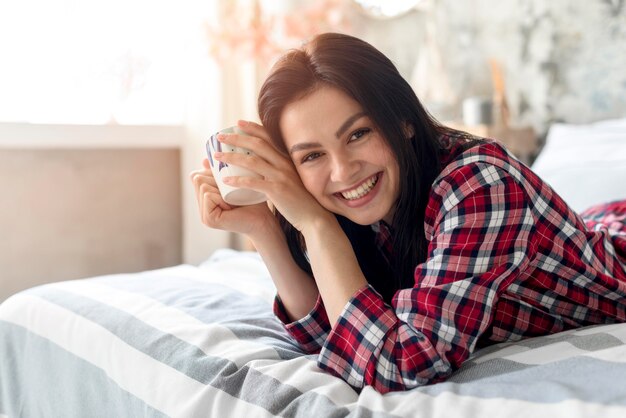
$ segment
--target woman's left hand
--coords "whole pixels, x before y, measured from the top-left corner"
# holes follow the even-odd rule
[[[218,136],[218,140],[226,144],[251,150],[255,155],[250,155],[235,153],[216,153],[215,158],[219,161],[248,169],[260,175],[263,178],[233,176],[224,178],[225,183],[234,187],[247,188],[265,193],[269,200],[284,217],[298,230],[302,231],[324,217],[334,217],[330,212],[321,206],[318,202],[305,188],[290,158],[276,149],[263,126],[252,122],[239,121],[238,127],[248,135],[227,134]]]
[[[239,187],[245,187],[265,193],[270,201],[289,223],[302,233],[306,242],[306,248],[316,286],[322,297],[331,324],[334,324],[347,303],[356,292],[368,284],[362,272],[350,242],[332,213],[323,207],[305,188],[291,159],[274,147],[265,129],[260,125],[249,122],[238,126],[251,137],[228,134],[222,142],[252,150],[257,155],[251,155],[232,153],[221,154],[220,161],[246,168],[260,175],[264,178],[232,177],[228,184]]]

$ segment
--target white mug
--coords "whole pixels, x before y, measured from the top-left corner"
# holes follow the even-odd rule
[[[462,113],[463,123],[467,126],[474,126],[483,124],[490,125],[493,121],[493,103],[491,99],[483,97],[470,97],[463,100],[462,107]]]
[[[231,152],[252,155],[252,151],[245,148],[237,147],[219,142],[216,135],[220,134],[235,133],[239,135],[247,135],[237,127],[236,126],[223,129],[212,135],[206,143],[206,147],[208,158],[212,172],[221,195],[226,203],[237,206],[257,204],[267,200],[266,194],[249,189],[235,187],[225,184],[222,179],[229,176],[244,176],[261,178],[261,176],[247,169],[218,161],[213,158],[213,154],[218,151],[226,153]]]

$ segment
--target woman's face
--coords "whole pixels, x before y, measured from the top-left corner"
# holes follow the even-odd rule
[[[323,86],[303,98],[288,105],[281,114],[280,127],[287,148],[305,187],[323,207],[332,212],[343,216],[358,224],[367,225],[382,220],[391,223],[396,202],[399,195],[399,167],[395,157],[372,121],[357,102],[336,88]]]

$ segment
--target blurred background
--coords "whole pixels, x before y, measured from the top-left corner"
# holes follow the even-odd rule
[[[503,140],[522,160],[530,163],[540,150],[547,128],[554,122],[582,123],[626,115],[626,8],[624,0],[391,0],[383,1],[329,0],[311,1],[289,0],[24,0],[0,3],[0,301],[16,291],[42,283],[106,274],[147,270],[184,263],[198,264],[220,247],[247,248],[241,237],[202,227],[188,173],[201,165],[207,135],[242,118],[256,120],[256,93],[276,56],[319,32],[334,31],[356,35],[373,44],[391,58],[431,113],[443,122]]]

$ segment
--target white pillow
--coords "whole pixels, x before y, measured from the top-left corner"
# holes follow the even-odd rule
[[[626,119],[604,121],[586,125],[555,124],[549,129],[546,144],[532,166],[533,171],[554,188],[557,193],[575,210],[579,212],[593,205],[626,198]]]

